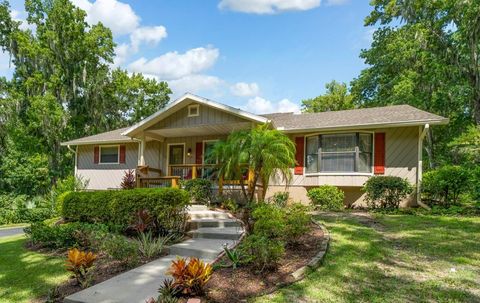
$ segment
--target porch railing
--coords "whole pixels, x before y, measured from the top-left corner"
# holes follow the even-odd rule
[[[140,177],[138,180],[138,187],[143,188],[154,188],[169,187],[178,188],[179,184],[179,181],[180,177],[176,176],[164,176],[160,177]]]

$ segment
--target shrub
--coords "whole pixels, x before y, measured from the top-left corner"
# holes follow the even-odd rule
[[[317,208],[322,210],[339,211],[344,209],[344,192],[337,187],[329,185],[322,185],[322,186],[315,188],[309,190],[307,194],[313,205]]]
[[[478,202],[480,202],[480,166],[477,166],[476,168],[472,170],[472,188],[471,186],[472,194],[472,198]]]
[[[237,203],[234,199],[228,198],[223,200],[222,199],[221,206],[222,208],[231,212],[234,213],[239,209],[239,207]]]
[[[37,222],[24,230],[32,243],[45,247],[54,248],[68,248],[76,246],[85,247],[96,247],[93,242],[93,237],[96,233],[100,233],[103,235],[107,234],[108,228],[104,225],[92,224],[88,224],[77,222],[50,226],[42,222]]]
[[[460,195],[462,192],[470,190],[470,179],[472,176],[471,172],[466,168],[459,166],[447,165],[437,169],[427,172],[423,175],[422,190],[424,196],[432,205],[437,203],[446,206],[457,203]]]
[[[262,203],[253,209],[252,217],[254,221],[253,233],[257,235],[264,236],[270,239],[280,239],[284,236],[286,227],[284,211],[278,207],[271,204]]]
[[[366,193],[366,200],[369,207],[373,209],[378,208],[390,209],[399,207],[400,202],[408,196],[413,190],[413,188],[407,180],[394,176],[375,176],[368,179],[366,183],[364,184],[363,189]]]
[[[136,185],[135,170],[131,169],[126,171],[125,172],[120,185],[122,189],[134,189]]]
[[[270,198],[270,202],[274,204],[279,207],[284,207],[286,206],[289,199],[289,192],[277,192]]]
[[[91,252],[87,252],[81,251],[75,248],[68,251],[68,255],[66,265],[66,270],[71,271],[79,285],[83,288],[88,287],[91,281],[91,270],[95,261],[97,256]]]
[[[139,251],[142,256],[147,258],[151,258],[160,255],[165,247],[165,246],[169,241],[171,237],[156,237],[158,238],[153,237],[151,233],[140,233],[138,239],[137,238],[138,243]]]
[[[114,234],[104,238],[100,249],[114,259],[130,265],[134,265],[138,262],[139,256],[139,251],[138,242],[130,240],[124,236]]]
[[[183,257],[173,261],[170,269],[168,273],[174,278],[174,285],[178,287],[182,294],[189,296],[203,295],[205,285],[211,277],[213,270],[211,265],[202,261],[195,257],[191,257],[188,262]]]
[[[262,235],[253,234],[246,237],[242,242],[239,247],[239,249],[244,257],[244,263],[252,264],[255,268],[261,271],[265,269],[271,269],[276,267],[279,259],[284,255],[285,249],[285,245],[283,241],[275,239],[271,239],[267,237]]]
[[[125,226],[134,220],[136,213],[140,210],[147,210],[157,221],[161,229],[172,231],[183,231],[185,227],[187,216],[186,209],[189,204],[189,198],[188,193],[181,189],[169,188],[160,188],[156,189],[136,189],[125,191],[115,191],[73,192],[67,195],[64,200],[64,206],[62,212],[63,217],[74,221],[91,222],[111,223]]]
[[[284,234],[285,240],[289,243],[296,243],[301,236],[310,231],[311,227],[311,216],[308,212],[308,207],[300,203],[295,203],[285,208],[285,214],[286,226]]]
[[[212,192],[213,184],[211,180],[205,179],[193,179],[189,180],[183,181],[182,185],[184,189],[188,192],[195,203],[209,204],[212,200],[213,194],[213,190]]]
[[[164,279],[158,290],[159,294],[159,296],[156,302],[157,303],[168,303],[172,302],[174,303],[178,301],[177,295],[178,296],[179,295],[181,291],[177,285],[176,285],[172,279]]]

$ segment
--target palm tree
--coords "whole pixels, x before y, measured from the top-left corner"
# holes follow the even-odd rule
[[[244,130],[232,132],[229,136],[226,141],[221,141],[216,144],[212,153],[212,157],[215,157],[219,163],[219,175],[225,179],[235,180],[239,180],[244,197],[247,202],[253,202],[258,181],[263,184],[262,201],[265,197],[270,178],[279,179],[287,183],[291,181],[292,176],[291,169],[295,164],[295,146],[291,139],[279,131],[271,128],[270,124],[263,124],[257,126],[250,130]],[[247,166],[253,173],[252,188],[246,190],[243,176],[245,172]]]

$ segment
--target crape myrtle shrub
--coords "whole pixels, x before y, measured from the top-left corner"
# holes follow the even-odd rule
[[[182,231],[185,226],[187,217],[187,208],[190,198],[187,192],[181,189],[171,188],[160,188],[156,189],[136,189],[125,191],[119,191],[107,190],[87,192],[73,192],[67,195],[64,199],[62,210],[62,214],[64,218],[71,221],[75,221],[97,223],[108,223],[120,225],[125,227],[133,221],[136,213],[140,210],[147,210],[157,221],[159,226],[164,229],[170,231]]]

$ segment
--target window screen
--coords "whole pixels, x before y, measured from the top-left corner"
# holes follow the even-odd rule
[[[311,137],[307,137],[306,140],[307,141],[306,146],[307,146],[306,153],[306,172],[309,173],[318,172],[319,169],[318,164],[318,154],[319,142],[319,138],[318,136],[315,136]]]
[[[109,146],[103,147],[103,146],[99,149],[101,150],[100,159],[100,163],[118,163],[119,161],[118,156],[119,158],[118,150],[118,146]]]

